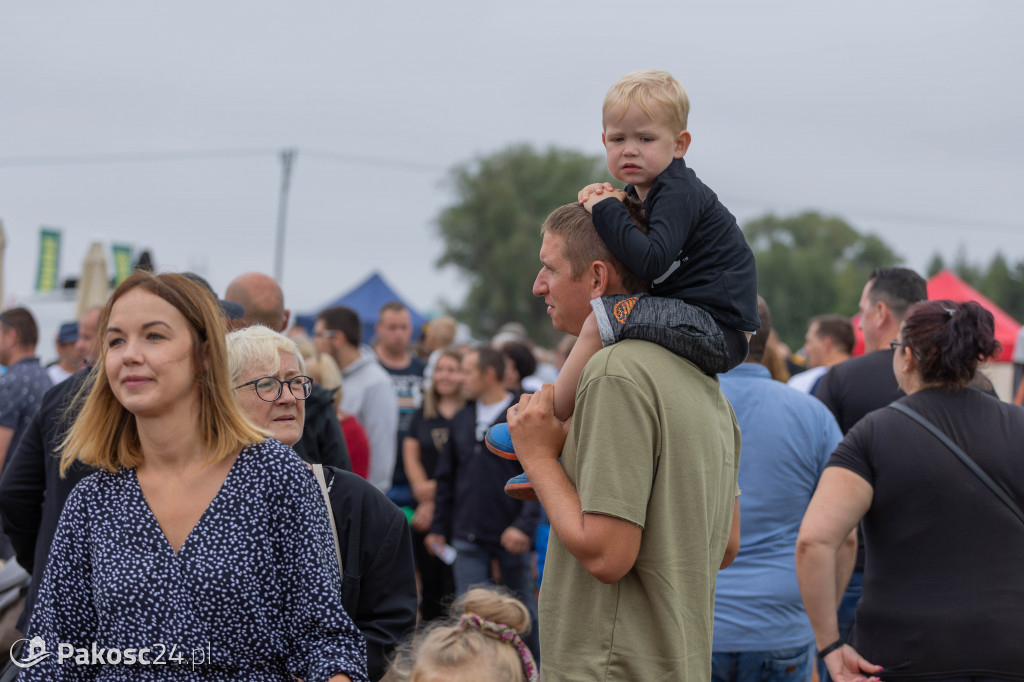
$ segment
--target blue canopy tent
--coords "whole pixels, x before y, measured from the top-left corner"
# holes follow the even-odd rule
[[[359,316],[363,327],[362,343],[369,343],[374,335],[374,329],[380,309],[384,304],[394,301],[400,302],[410,310],[413,328],[413,340],[417,339],[422,326],[427,322],[427,318],[414,309],[388,284],[378,272],[374,272],[365,280],[337,298],[326,303],[314,312],[296,316],[295,323],[305,328],[312,335],[313,326],[318,313],[325,309],[336,306],[344,306],[355,310]]]

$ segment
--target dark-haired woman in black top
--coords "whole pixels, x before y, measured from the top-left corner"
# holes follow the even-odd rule
[[[1024,523],[932,433],[903,413],[885,407],[869,414],[854,426],[832,456],[804,518],[797,545],[797,571],[804,602],[829,672],[836,682],[881,678],[887,680],[1024,680],[1024,649],[1020,637],[1024,612]],[[893,370],[906,397],[896,401],[921,414],[961,447],[1020,507],[1024,507],[1024,409],[968,387],[980,361],[998,353],[992,314],[974,302],[924,301],[911,307],[894,344]],[[851,642],[839,641],[836,619],[836,548],[863,517],[867,564]]]

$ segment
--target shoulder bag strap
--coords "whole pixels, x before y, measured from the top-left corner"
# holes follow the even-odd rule
[[[344,572],[341,552],[339,543],[337,530],[324,473],[323,464],[313,464],[312,468],[320,488],[327,509],[329,521],[339,569],[339,579],[344,579]]]
[[[914,410],[901,403],[892,403],[888,407],[904,414],[925,428],[956,455],[964,465],[982,481],[1014,514],[1024,525],[1024,514],[1009,496],[1004,489],[976,464],[972,458],[943,432],[931,422]]]

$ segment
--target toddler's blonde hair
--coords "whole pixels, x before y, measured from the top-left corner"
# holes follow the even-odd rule
[[[607,125],[610,110],[617,110],[621,117],[632,105],[637,107],[652,119],[663,119],[675,133],[686,130],[690,103],[683,86],[667,72],[659,70],[642,70],[628,73],[617,81],[610,89],[606,95],[602,109],[602,124]]]

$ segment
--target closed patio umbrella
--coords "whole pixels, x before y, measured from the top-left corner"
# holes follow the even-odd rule
[[[83,263],[81,274],[78,284],[77,311],[77,318],[81,318],[84,312],[93,307],[105,305],[110,292],[109,275],[102,245],[100,242],[92,242]]]

